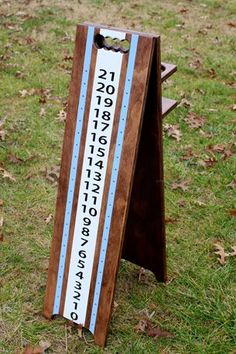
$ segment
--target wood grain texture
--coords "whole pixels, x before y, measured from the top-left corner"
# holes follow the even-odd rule
[[[153,57],[149,84],[141,137],[139,145],[138,156],[135,172],[130,205],[124,242],[122,257],[141,266],[154,272],[159,281],[166,281],[166,258],[165,235],[164,212],[164,192],[163,169],[162,132],[161,82],[160,43],[160,38],[155,39],[155,48]]]
[[[67,117],[65,129],[60,172],[56,208],[56,212],[54,220],[54,228],[51,249],[47,283],[46,288],[46,293],[44,303],[44,308],[43,312],[46,318],[52,318],[57,276],[63,230],[63,228],[68,186],[72,152],[74,139],[77,112],[83,66],[83,60],[80,59],[84,57],[87,33],[87,27],[81,26],[77,27],[72,73],[69,96]]]
[[[153,50],[153,45],[154,39],[140,36],[138,45],[135,68],[129,107],[127,123],[126,127],[119,172],[115,201],[112,218],[107,252],[102,286],[95,330],[94,339],[97,344],[104,346],[106,342],[108,327],[112,310],[113,301],[117,275],[121,254],[128,209],[131,189],[137,152],[137,148],[141,131],[143,111],[144,109],[150,70],[150,66]]]

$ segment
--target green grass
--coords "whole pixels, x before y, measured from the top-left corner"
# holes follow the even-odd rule
[[[235,146],[231,147],[234,155],[223,161],[221,153],[213,153],[217,161],[213,167],[205,167],[198,163],[212,156],[207,150],[208,145],[224,145],[235,144],[235,112],[231,109],[235,101],[235,89],[230,85],[235,80],[236,66],[236,28],[228,24],[235,23],[236,5],[234,0],[176,1],[178,0],[156,1],[74,1],[60,2],[55,0],[43,6],[21,5],[12,0],[10,9],[3,1],[0,9],[0,68],[1,72],[0,89],[0,120],[4,119],[5,140],[0,142],[0,167],[5,169],[15,177],[16,183],[0,176],[0,198],[3,202],[0,212],[4,219],[3,233],[5,237],[1,245],[0,302],[0,353],[20,353],[25,342],[36,345],[42,340],[50,340],[51,346],[48,352],[57,353],[166,353],[232,354],[236,352],[236,312],[235,300],[236,282],[235,278],[236,258],[231,256],[224,266],[220,266],[214,254],[213,243],[221,241],[228,251],[235,243],[235,220],[229,213],[229,209],[235,209],[236,192],[229,185],[235,176]],[[116,293],[117,309],[112,317],[107,346],[104,351],[93,344],[92,337],[86,332],[87,343],[78,337],[76,330],[67,326],[64,319],[49,321],[43,318],[42,312],[52,231],[52,222],[46,225],[45,220],[55,209],[56,188],[46,180],[44,170],[60,163],[64,124],[55,118],[67,100],[71,63],[62,59],[73,52],[75,28],[76,23],[84,21],[97,22],[161,34],[162,41],[162,60],[177,64],[178,72],[164,86],[164,95],[179,100],[184,96],[191,104],[190,108],[179,107],[165,120],[170,124],[179,124],[182,134],[180,143],[166,135],[164,140],[166,216],[178,220],[167,225],[168,269],[169,282],[165,285],[157,283],[151,273],[147,273],[145,282],[138,282],[139,268],[125,261],[121,262]],[[144,316],[144,311],[153,312],[152,322],[173,333],[175,338],[153,339],[135,332],[134,327]],[[190,129],[184,120],[190,110],[204,117],[205,123],[201,129],[212,137],[201,135],[199,129]],[[19,90],[50,89],[50,97],[45,104],[39,104],[39,92],[31,96],[21,97]],[[189,188],[186,192],[171,189],[172,183],[180,180],[189,180]],[[181,159],[190,146],[196,156],[188,160]],[[18,164],[12,163],[8,157],[11,153],[24,161]],[[200,65],[196,70],[190,65],[200,60]],[[40,116],[41,106],[45,108],[45,116]],[[25,75],[20,78],[15,75],[19,71]],[[209,70],[214,70],[213,78]],[[179,11],[185,7],[187,12]]]

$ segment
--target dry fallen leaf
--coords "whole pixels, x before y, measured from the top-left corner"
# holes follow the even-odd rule
[[[218,260],[221,265],[224,265],[226,262],[226,258],[230,255],[224,251],[224,247],[223,247],[220,245],[216,243],[215,245],[214,243],[214,246],[216,250],[214,253],[219,256]]]
[[[190,112],[184,120],[189,126],[190,128],[197,129],[202,127],[204,123],[204,118],[200,116],[199,116],[193,112]]]
[[[3,206],[3,201],[4,200],[0,199],[0,207]]]
[[[53,215],[51,214],[50,213],[46,219],[45,218],[45,223],[48,224],[49,224],[52,219],[53,219]]]
[[[213,167],[217,162],[217,161],[215,157],[207,157],[206,159],[198,161],[198,165],[200,166],[207,167]]]
[[[186,160],[190,160],[194,158],[196,158],[199,156],[192,151],[192,147],[190,145],[184,152],[183,156],[180,157],[181,162],[182,161]]]
[[[230,256],[236,256],[236,245],[230,247],[233,249],[233,252],[230,253]]]
[[[202,65],[201,61],[198,59],[195,60],[189,64],[190,67],[194,69],[199,69]]]
[[[63,108],[61,111],[60,109],[59,115],[58,113],[57,119],[62,122],[65,122],[66,120],[67,114],[65,110]]]
[[[167,217],[165,219],[165,224],[178,222],[178,219],[177,218]]]
[[[174,336],[174,335],[167,331],[162,329],[159,327],[153,327],[149,320],[140,320],[138,324],[135,327],[135,331],[141,334],[145,334],[156,339],[156,338],[160,337],[173,338]]]
[[[200,135],[207,138],[212,138],[213,136],[213,134],[212,133],[208,133],[200,129],[199,132]]]
[[[65,55],[63,59],[65,61],[73,61],[73,56],[69,55]]]
[[[20,157],[19,159],[15,154],[9,154],[8,156],[8,160],[13,163],[15,164],[19,164],[23,162],[24,160],[23,161]]]
[[[23,354],[42,354],[44,353],[44,349],[40,346],[32,347],[31,345],[27,344],[24,349],[22,353]]]
[[[139,270],[139,274],[138,278],[139,282],[144,282],[146,278],[146,272],[144,268],[142,267],[141,266]]]
[[[43,106],[40,110],[40,117],[41,117],[45,116],[46,112],[45,108]]]
[[[221,144],[216,144],[218,145],[208,145],[207,149],[206,150],[214,153],[216,152],[222,154],[223,156],[222,155],[223,160],[225,160],[233,155],[233,144],[229,144],[226,146],[225,146]]]
[[[230,209],[229,211],[230,215],[236,217],[236,209]]]
[[[138,324],[134,327],[136,332],[141,333],[145,333],[145,332],[147,325],[147,320],[140,320]]]
[[[45,169],[45,176],[48,181],[52,183],[57,183],[59,179],[60,167],[61,166],[56,165],[54,166],[52,166],[51,170]]]
[[[0,129],[0,140],[3,141],[5,140],[5,135],[6,135],[4,130],[3,129]],[[1,125],[0,127],[1,128]]]
[[[234,104],[231,109],[233,110],[231,111],[236,111],[236,104]]]
[[[173,190],[180,189],[185,192],[186,191],[188,190],[189,186],[188,187],[189,181],[185,180],[182,181],[178,182],[173,182],[171,186],[172,191]]]
[[[169,338],[173,338],[174,336],[173,334],[168,331],[164,330],[159,327],[151,327],[151,326],[146,329],[146,334],[151,337],[155,338],[162,337]]]
[[[231,183],[227,185],[229,187],[233,189],[235,189],[236,187],[236,177],[234,177],[234,178],[231,182]]]
[[[236,27],[236,23],[234,23],[231,21],[227,23],[228,26],[234,28]]]
[[[173,125],[169,124],[164,124],[163,129],[164,127],[164,130],[167,134],[168,137],[171,137],[175,139],[179,142],[181,139],[182,134],[180,130],[180,128],[178,124]]]
[[[192,103],[188,100],[186,98],[182,98],[179,104],[178,103],[178,107],[183,107],[187,108],[192,106]]]
[[[24,78],[25,76],[25,74],[20,71],[16,71],[15,76],[17,78]]]
[[[119,305],[115,300],[113,303],[112,313],[113,312],[114,313]]]
[[[51,343],[48,341],[41,340],[39,343],[39,346],[43,348],[44,352],[45,351],[49,348],[51,347]]]
[[[36,89],[33,88],[28,90],[24,89],[19,91],[21,97],[25,98],[27,96],[31,96],[35,94],[36,94]]]
[[[2,168],[0,168],[0,173],[4,179],[5,178],[6,178],[14,182],[16,182],[15,176],[14,178],[9,172]]]

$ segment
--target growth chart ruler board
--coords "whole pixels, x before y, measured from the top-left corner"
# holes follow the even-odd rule
[[[133,196],[130,204],[131,193],[133,186],[137,189],[142,187],[139,182],[149,183],[149,172],[145,171],[145,179],[143,173],[150,161],[150,155],[143,166],[138,154],[145,159],[150,152],[150,148],[145,148],[150,136],[150,147],[155,149],[150,153],[159,154],[161,167],[151,164],[150,172],[156,174],[159,179],[157,185],[155,176],[151,176],[152,186],[159,188],[160,192],[154,192],[152,208],[158,198],[161,216],[158,225],[154,220],[158,211],[151,211],[149,232],[153,233],[159,226],[163,230],[151,240],[149,247],[161,245],[161,250],[146,254],[152,258],[146,262],[147,268],[153,270],[159,280],[164,280],[165,274],[163,216],[162,212],[163,204],[161,123],[156,122],[161,119],[161,97],[160,42],[158,37],[140,33],[108,28],[97,25],[86,24],[77,26],[77,31],[64,140],[53,236],[44,307],[44,314],[48,318],[58,314],[90,330],[94,335],[95,342],[100,345],[105,345],[112,308],[117,274],[121,255],[124,237],[128,237],[123,252],[125,258],[145,266],[145,249],[139,251],[143,256],[133,254],[132,220],[143,210],[149,212],[141,205],[136,205],[142,196]],[[138,225],[134,225],[136,244],[135,249],[142,245],[142,240],[139,236]],[[146,130],[141,134],[143,117],[147,116]],[[142,171],[142,177],[135,168],[137,159]],[[144,106],[148,95],[148,103],[155,108]],[[145,203],[150,196],[151,190],[145,187],[148,193]],[[159,256],[158,267],[152,265]],[[150,81],[151,68],[155,79]],[[140,137],[142,147],[139,151]]]

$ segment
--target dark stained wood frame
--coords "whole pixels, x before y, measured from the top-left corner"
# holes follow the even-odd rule
[[[162,137],[162,118],[176,106],[176,101],[162,98],[161,91],[161,83],[176,71],[176,66],[161,62],[160,53],[160,37],[153,35],[118,29],[127,33],[127,38],[130,39],[131,34],[135,33],[140,35],[131,95],[130,104],[122,154],[109,240],[101,293],[94,336],[95,342],[101,346],[106,344],[109,323],[112,310],[116,281],[121,256],[122,257],[154,272],[158,281],[166,282],[166,252],[164,210],[164,191]],[[73,141],[77,111],[77,106],[80,88],[80,81],[82,69],[82,60],[88,23],[78,26],[77,31],[69,99],[69,108],[65,131],[54,229],[44,307],[44,315],[48,318],[52,317],[60,250],[61,238],[63,226]],[[78,196],[81,170],[77,175],[74,204],[73,202],[72,222],[69,239],[61,304],[59,314],[63,313],[70,255],[71,250],[75,215]],[[114,152],[114,146],[121,102],[119,97],[115,117],[111,148],[104,192],[103,203],[100,220],[102,226],[104,221],[106,200],[107,196]],[[85,326],[89,328],[89,324],[96,273],[102,234],[101,226],[98,234],[88,308]],[[96,54],[93,48],[91,66],[90,81],[88,89],[90,93],[86,103],[85,122],[87,121],[90,102],[92,82]],[[86,131],[87,122],[83,129],[81,142],[84,147]],[[116,29],[104,26],[91,24],[95,29],[95,33],[101,28]],[[118,90],[121,97],[124,83],[124,73]],[[82,161],[83,146],[79,154]],[[123,60],[123,66],[127,66],[127,60]]]

